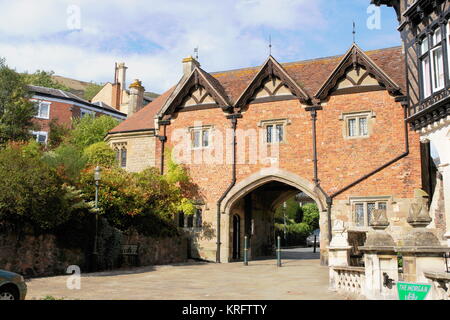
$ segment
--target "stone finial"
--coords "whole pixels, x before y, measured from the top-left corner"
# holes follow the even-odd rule
[[[409,224],[415,228],[420,227],[426,227],[432,220],[429,214],[428,209],[428,195],[424,190],[417,189],[415,192],[415,200],[413,204],[411,204],[407,221]]]
[[[370,224],[371,227],[376,230],[382,230],[386,229],[389,225],[389,222],[387,216],[386,210],[382,209],[377,209],[373,211],[372,220]]]

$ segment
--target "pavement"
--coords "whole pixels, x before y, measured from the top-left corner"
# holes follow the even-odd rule
[[[61,276],[31,279],[27,282],[28,288],[27,299],[42,299],[46,297],[71,300],[75,299],[86,300],[235,300],[340,300],[349,298],[328,290],[328,267],[320,266],[319,253],[313,253],[311,248],[284,249],[282,255],[283,266],[279,269],[276,265],[276,260],[272,258],[250,261],[249,266],[244,266],[242,262],[223,264],[193,262],[174,265],[144,267],[125,270],[119,270],[87,274],[82,274],[80,280],[80,289],[71,290],[67,288],[66,282],[73,283],[68,276]]]

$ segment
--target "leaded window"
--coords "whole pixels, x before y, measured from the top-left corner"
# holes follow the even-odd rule
[[[276,143],[283,142],[284,140],[284,125],[282,124],[267,124],[266,127],[266,142],[269,143]]]
[[[374,210],[379,209],[383,210],[387,210],[387,201],[359,201],[354,203],[354,208],[353,206],[354,214],[354,222],[356,226],[361,227],[369,227],[372,222]]]
[[[211,136],[210,134],[211,128],[207,127],[208,128],[195,128],[191,129],[191,145],[193,149],[195,149],[206,148],[210,146],[210,142]]]

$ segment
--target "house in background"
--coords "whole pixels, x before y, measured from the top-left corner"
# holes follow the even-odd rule
[[[142,82],[136,79],[130,85],[128,91],[126,84],[126,70],[128,69],[123,62],[121,63],[116,63],[115,68],[115,75],[113,83],[108,82],[103,87],[92,99],[92,102],[102,102],[111,106],[117,110],[130,116],[141,109],[149,103],[153,101],[158,95],[150,92],[145,92],[145,88],[142,86]]]
[[[33,135],[39,143],[47,143],[50,129],[50,122],[53,120],[62,125],[71,126],[73,119],[82,117],[88,115],[93,115],[97,116],[104,115],[108,115],[121,121],[126,119],[126,115],[102,102],[92,103],[80,98],[72,93],[57,89],[30,85],[28,87],[32,94],[32,100],[36,105],[36,111],[35,121],[40,125],[40,131],[33,132]]]

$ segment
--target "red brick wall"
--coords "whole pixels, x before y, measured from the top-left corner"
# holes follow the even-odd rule
[[[404,133],[403,108],[385,91],[332,96],[322,111],[318,111],[317,135],[319,178],[325,191],[330,194],[353,182],[359,178],[403,153],[405,148]],[[259,129],[258,122],[262,120],[281,119],[287,118],[292,122],[285,129],[286,142],[280,145],[280,168],[312,181],[313,177],[311,115],[295,100],[268,103],[251,104],[238,121],[238,129]],[[413,198],[413,189],[421,187],[419,140],[417,133],[409,132],[410,155],[342,194],[336,199],[341,199],[350,196],[362,196],[391,195],[402,198]],[[199,196],[208,202],[216,202],[231,182],[231,165],[223,164],[189,164],[187,167],[194,181],[199,187]],[[203,125],[214,125],[215,129],[223,132],[231,125],[220,108],[179,113],[167,128],[168,148],[175,146],[172,140],[174,130],[192,127],[196,121],[201,121]],[[366,139],[344,139],[342,131],[345,122],[339,119],[341,114],[356,111],[374,111],[375,115],[372,135]],[[238,182],[269,165],[259,164],[242,164],[237,166],[237,176]]]

